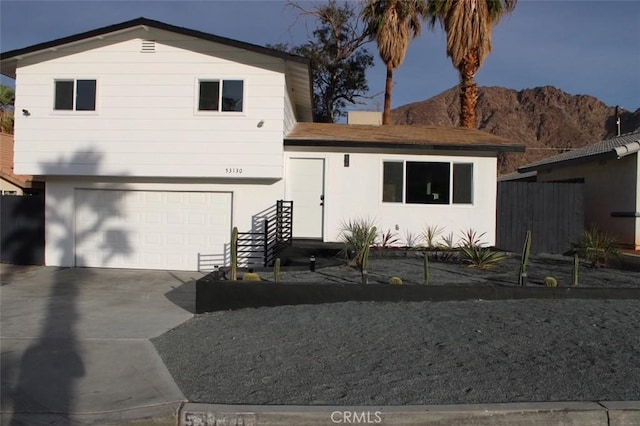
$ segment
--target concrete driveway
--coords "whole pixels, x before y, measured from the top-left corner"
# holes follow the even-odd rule
[[[194,272],[38,267],[18,267],[1,264],[0,311],[1,381],[1,425],[16,425],[127,424],[134,419],[148,416],[150,424],[175,424],[174,414],[184,398],[149,340],[191,318],[194,310],[195,282],[203,274]]]

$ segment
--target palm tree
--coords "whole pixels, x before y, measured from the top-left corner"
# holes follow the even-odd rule
[[[367,25],[368,36],[377,43],[379,54],[387,69],[383,118],[383,124],[390,124],[391,104],[391,95],[393,87],[393,71],[399,67],[404,60],[411,39],[415,38],[421,33],[421,21],[426,17],[427,5],[424,0],[367,0],[362,12],[362,16]]]
[[[460,100],[461,104],[460,121],[462,127],[475,128],[476,105],[478,96],[478,88],[475,82],[475,75],[491,51],[491,36],[493,27],[500,21],[504,14],[511,13],[515,8],[517,0],[428,0],[428,15],[430,19],[430,27],[434,27],[437,20],[442,25],[447,35],[447,54],[460,75]]]

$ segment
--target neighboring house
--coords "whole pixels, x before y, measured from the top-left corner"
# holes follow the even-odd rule
[[[585,187],[585,227],[596,226],[613,235],[625,246],[640,249],[640,131],[637,131],[609,139],[521,167],[519,171],[525,173],[536,172],[537,182],[583,182]]]
[[[40,193],[44,191],[44,183],[40,181],[34,181],[33,176],[23,175],[16,175],[14,172],[14,137],[10,134],[0,133],[0,195],[20,195]]]
[[[236,225],[240,231],[254,230],[279,199],[293,200],[293,237],[337,241],[343,221],[359,216],[375,219],[381,230],[418,234],[426,224],[438,225],[456,234],[464,227],[487,233],[485,242],[493,244],[495,238],[496,158],[500,151],[523,151],[525,147],[477,130],[400,126],[346,125],[312,123],[312,89],[308,60],[254,45],[141,18],[124,23],[1,54],[2,73],[16,80],[16,111],[28,111],[15,119],[15,172],[42,176],[46,181],[46,265],[195,270],[198,266],[198,253],[213,254],[219,264],[226,263],[231,228]]]

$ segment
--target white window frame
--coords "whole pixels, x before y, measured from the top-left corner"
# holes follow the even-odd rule
[[[98,113],[99,101],[99,80],[95,77],[62,77],[62,78],[53,78],[52,110],[54,114],[65,115],[95,115]],[[93,110],[77,110],[77,85],[79,80],[84,80],[95,81],[95,102]],[[56,109],[56,82],[73,82],[73,98],[72,96],[73,105],[72,109]]]
[[[246,114],[247,109],[247,105],[246,101],[247,97],[247,81],[245,78],[237,77],[228,77],[224,78],[218,77],[200,77],[195,79],[194,100],[194,110],[196,115],[203,115],[207,116],[214,115],[218,115],[241,116]],[[242,96],[242,111],[222,111],[222,99],[224,83],[226,81],[242,81],[243,85]],[[218,97],[218,110],[200,110],[200,82],[216,82],[220,83]]]
[[[474,161],[433,160],[431,161],[421,160],[415,160],[383,159],[380,166],[381,173],[380,177],[381,185],[381,190],[380,199],[382,204],[387,205],[401,205],[422,206],[471,206],[475,205],[476,195],[476,171],[477,167]],[[449,203],[406,203],[407,193],[407,161],[411,162],[440,163],[449,164]],[[403,167],[402,195],[402,201],[384,201],[384,164],[388,162],[402,163]],[[454,189],[454,165],[461,164],[471,165],[472,169],[471,178],[471,203],[453,203]]]

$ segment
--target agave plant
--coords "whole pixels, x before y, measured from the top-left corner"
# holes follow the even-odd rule
[[[473,246],[463,246],[461,250],[465,261],[468,262],[470,267],[474,267],[482,270],[493,269],[506,259],[506,255],[501,252],[496,252],[486,247],[481,247],[477,245]]]
[[[589,229],[584,231],[578,240],[572,243],[572,246],[579,256],[590,262],[592,267],[598,267],[602,265],[607,266],[620,259],[620,245],[612,235],[602,231],[594,225]]]

